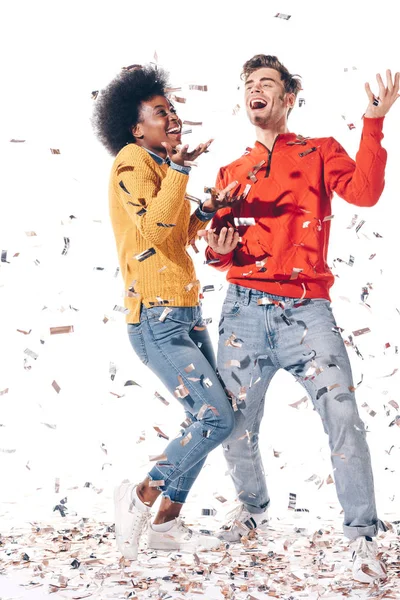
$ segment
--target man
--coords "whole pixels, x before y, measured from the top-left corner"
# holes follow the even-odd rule
[[[220,537],[231,542],[239,541],[244,531],[266,524],[269,499],[258,443],[259,428],[264,408],[265,393],[274,374],[281,368],[293,374],[308,392],[328,434],[337,493],[344,512],[344,533],[353,543],[353,575],[356,580],[367,582],[386,575],[384,565],[377,559],[377,547],[372,538],[377,534],[379,522],[376,511],[372,470],[364,426],[358,414],[349,359],[330,307],[329,289],[335,280],[326,262],[330,228],[331,200],[334,192],[351,204],[359,206],[374,206],[383,191],[386,152],[381,146],[383,118],[398,97],[400,73],[396,74],[394,81],[387,71],[387,88],[378,74],[379,98],[373,95],[367,83],[366,88],[369,104],[365,114],[360,149],[354,162],[334,138],[307,139],[288,132],[287,117],[295,104],[301,83],[273,56],[257,55],[245,63],[243,70],[246,110],[251,123],[255,126],[257,141],[242,157],[220,170],[216,188],[221,189],[233,182],[238,182],[236,193],[243,198],[217,213],[207,234],[207,259],[218,269],[228,271],[227,278],[230,284],[222,310],[218,356],[218,371],[235,410],[236,424],[234,431],[222,445],[241,504],[230,526],[223,529]]]

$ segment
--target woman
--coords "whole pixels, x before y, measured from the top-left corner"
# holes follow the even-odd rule
[[[93,123],[98,138],[116,158],[112,167],[109,191],[110,213],[116,241],[121,271],[125,282],[128,334],[133,348],[143,363],[149,367],[180,402],[186,411],[188,425],[181,437],[171,441],[144,481],[137,485],[125,482],[116,488],[114,496],[117,546],[126,559],[136,559],[140,537],[146,528],[150,517],[150,508],[161,493],[162,498],[159,510],[148,532],[148,547],[156,549],[192,551],[201,547],[212,549],[221,545],[217,538],[190,531],[179,518],[183,504],[209,453],[229,436],[234,424],[233,411],[215,372],[216,363],[209,336],[202,319],[198,296],[199,290],[193,263],[186,250],[188,244],[220,208],[232,202],[229,193],[233,184],[207,201],[190,216],[190,204],[185,195],[190,168],[185,165],[207,151],[212,139],[189,153],[188,146],[180,147],[182,123],[166,94],[166,75],[160,68],[134,66],[123,71],[109,84],[96,101]]]

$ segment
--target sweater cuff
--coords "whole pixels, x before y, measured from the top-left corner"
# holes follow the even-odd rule
[[[195,213],[196,217],[201,221],[206,222],[210,221],[213,218],[217,211],[211,212],[207,212],[202,210],[202,204],[196,209]]]
[[[386,117],[375,118],[371,118],[363,116],[363,133],[377,133],[382,132],[384,119]]]

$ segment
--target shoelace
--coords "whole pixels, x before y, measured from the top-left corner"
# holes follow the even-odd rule
[[[238,506],[237,506],[227,513],[226,517],[227,521],[227,525],[232,525],[238,518],[242,512],[244,506],[240,505]]]
[[[363,559],[376,559],[376,548],[374,542],[368,542],[365,538],[361,538],[358,542],[354,549],[354,555],[356,555]]]
[[[132,533],[132,537],[136,534],[141,535],[148,528],[151,517],[151,516],[150,512],[143,513],[135,523],[134,526]]]
[[[193,535],[193,531],[185,525],[185,524],[182,519],[177,519],[177,522],[178,530],[184,533],[185,537],[186,540],[190,539]]]

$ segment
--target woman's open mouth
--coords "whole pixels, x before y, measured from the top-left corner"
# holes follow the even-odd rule
[[[168,136],[180,136],[181,134],[181,126],[176,126],[170,129],[166,132]]]

